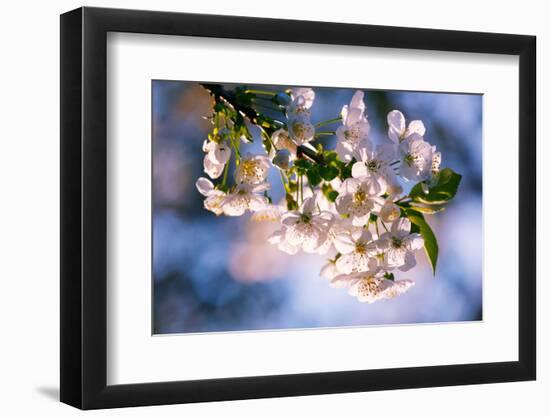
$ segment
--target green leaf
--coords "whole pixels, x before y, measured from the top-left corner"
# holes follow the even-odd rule
[[[338,154],[334,151],[326,150],[328,151],[324,151],[323,155],[323,159],[328,163],[334,162],[338,161]]]
[[[430,263],[434,276],[435,274],[439,249],[436,237],[431,228],[424,218],[423,214],[411,208],[407,209],[404,209],[404,214],[412,222],[411,232],[415,232],[420,233],[424,240],[424,250]]]
[[[293,197],[293,196],[287,193],[286,195],[287,209],[292,211],[293,210],[297,210],[299,206]]]
[[[444,211],[446,207],[439,205],[420,205],[416,203],[413,203],[409,205],[416,211],[426,214],[433,214]]]
[[[355,162],[356,162],[354,158],[352,161],[347,164],[343,163],[339,163],[339,168],[340,174],[339,172],[340,179],[344,180],[351,177],[352,175],[352,167]]]
[[[335,202],[339,194],[338,192],[333,190],[333,191],[328,192],[326,198],[331,202]]]
[[[262,144],[267,154],[270,152],[272,147],[270,139],[268,134],[262,128],[261,132],[262,140]]]
[[[323,179],[327,181],[331,181],[338,176],[339,172],[338,168],[335,167],[330,165],[328,166],[324,166],[320,165],[319,168],[319,173],[322,178]]]
[[[428,189],[428,193],[425,193],[422,186],[422,182],[415,185],[410,191],[409,195],[414,201],[426,204],[443,204],[454,198],[457,192],[462,176],[456,173],[449,168],[445,168],[437,174],[436,183]]]
[[[301,168],[307,170],[311,168],[312,167],[312,163],[309,160],[305,159],[297,159],[294,163],[294,164],[297,168]]]
[[[322,185],[322,191],[324,195],[329,201],[334,202],[335,202],[339,194],[338,192],[334,190],[330,184],[326,183]]]
[[[313,165],[311,168],[306,171],[306,175],[310,184],[310,185],[315,186],[319,184],[322,180],[321,176],[319,172],[319,168],[317,165]]]
[[[395,274],[391,273],[386,272],[384,275],[384,278],[389,280],[394,281],[395,279],[394,275]]]
[[[225,108],[225,104],[219,101],[217,102],[216,102],[213,108],[214,111],[216,112],[220,112],[224,110]]]

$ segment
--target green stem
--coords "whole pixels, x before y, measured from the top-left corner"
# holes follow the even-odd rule
[[[285,190],[285,193],[289,194],[289,190],[286,182],[285,181],[285,177],[282,171],[283,170],[279,170],[280,175],[282,184]]]
[[[297,195],[296,200],[299,205],[300,203],[300,193],[301,185],[300,187],[301,176],[297,176]]]
[[[333,131],[330,131],[326,132],[317,132],[316,131],[315,136],[324,136],[333,135],[336,133]]]
[[[277,148],[272,140],[271,135],[269,133],[262,129],[263,132],[267,141],[268,141],[270,145],[275,151],[276,153],[278,150],[278,148]]]
[[[341,116],[321,122],[317,123],[314,128],[318,128],[329,124],[338,122],[342,121],[342,117]]]
[[[383,226],[387,233],[388,232],[390,231],[388,229],[383,221],[381,221],[382,226]]]
[[[227,177],[229,165],[230,161],[227,161],[224,168],[222,183],[222,186],[225,187],[227,182]]]
[[[380,235],[378,223],[378,218],[375,223],[375,227],[378,239],[380,236]]]
[[[304,176],[302,175],[300,175],[300,203],[303,203],[304,201]]]
[[[268,102],[272,104],[275,104],[272,99],[273,98],[270,98],[262,96],[255,96],[251,98],[253,101],[260,100],[264,102]]]
[[[265,90],[248,89],[248,90],[244,91],[247,93],[258,94],[275,96],[276,94],[276,93],[271,91]]]
[[[235,151],[238,159],[236,160],[237,164],[238,165],[240,161],[241,157],[241,155],[239,147],[235,144],[234,139],[231,135],[230,138],[230,142],[232,147]]]

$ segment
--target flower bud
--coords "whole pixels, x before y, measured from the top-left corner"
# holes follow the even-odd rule
[[[380,216],[383,221],[387,223],[389,222],[393,222],[394,221],[400,217],[400,209],[397,205],[392,202],[387,201],[384,205],[380,211]]]
[[[429,189],[428,184],[425,183],[427,182],[422,182],[421,184],[422,192],[427,195],[428,193],[429,195]]]
[[[276,152],[276,153],[272,160],[272,164],[277,167],[283,170],[287,170],[290,166],[290,159],[291,155],[289,151],[286,149],[281,149]]]
[[[402,193],[403,192],[403,188],[397,183],[389,183],[387,187],[387,193],[391,195],[398,195]]]
[[[278,93],[273,97],[273,101],[277,104],[283,106],[287,106],[291,103],[291,99],[289,95],[285,93]]]

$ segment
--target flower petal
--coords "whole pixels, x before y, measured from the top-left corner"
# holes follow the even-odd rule
[[[346,233],[343,233],[336,235],[333,241],[335,247],[340,253],[345,254],[351,253],[355,248],[355,243],[350,235]]]
[[[338,213],[344,215],[349,213],[353,198],[351,194],[345,194],[337,197],[335,204],[335,207]]]
[[[357,90],[354,94],[350,102],[350,108],[359,108],[363,112],[366,108],[364,101],[363,102],[364,96],[364,92],[360,90]]]
[[[330,261],[323,265],[323,266],[320,271],[320,276],[328,280],[332,280],[338,273],[337,269],[334,262]]]
[[[399,110],[394,110],[387,114],[387,120],[389,127],[392,131],[398,135],[400,135],[404,133],[406,127],[405,122],[405,117]]]
[[[208,196],[210,192],[214,189],[214,186],[212,182],[206,178],[202,177],[198,178],[195,185],[199,192],[204,196]]]
[[[217,164],[213,162],[212,161],[208,156],[208,154],[207,154],[204,159],[204,171],[210,178],[215,179],[219,178],[224,170],[225,164]]]
[[[353,275],[341,274],[340,274],[331,279],[331,286],[335,288],[339,288],[346,287],[357,281],[357,280]]]
[[[300,219],[300,214],[294,211],[290,212],[287,212],[282,215],[281,223],[285,225],[290,226],[295,225]]]
[[[395,145],[387,143],[381,143],[383,144],[379,144],[376,148],[376,155],[377,159],[383,161],[388,164],[394,161],[394,160],[396,156],[396,149]]]
[[[346,126],[350,127],[354,125],[355,124],[362,122],[363,114],[363,110],[359,108],[349,108],[346,120]]]
[[[264,196],[260,195],[251,195],[249,200],[248,207],[251,211],[255,212],[257,211],[264,210],[268,207],[269,203],[268,199]]]
[[[405,243],[408,249],[412,251],[417,250],[421,250],[424,245],[424,240],[420,234],[416,233],[412,233],[405,238]]]
[[[355,178],[360,178],[368,175],[368,170],[364,162],[356,162],[352,167],[352,176]]]
[[[420,120],[414,120],[410,122],[406,132],[407,137],[408,136],[414,133],[424,137],[426,129],[422,121]]]
[[[315,197],[309,197],[304,200],[301,206],[301,212],[306,215],[311,215],[315,209],[316,199]]]
[[[345,254],[338,258],[336,262],[336,265],[339,271],[345,274],[349,274],[353,271],[354,267],[354,258],[352,254]]]
[[[391,228],[391,232],[393,235],[400,236],[405,236],[409,234],[410,233],[411,223],[409,219],[405,217],[402,217],[393,222]]]
[[[404,264],[398,268],[401,271],[405,272],[413,268],[416,264],[415,255],[411,252],[407,252],[404,259]]]

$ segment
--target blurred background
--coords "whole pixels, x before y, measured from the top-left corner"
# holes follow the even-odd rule
[[[372,140],[380,142],[387,134],[386,114],[393,109],[401,110],[408,120],[421,119],[427,128],[425,139],[442,151],[442,167],[449,167],[464,176],[457,196],[441,214],[426,217],[437,236],[440,250],[435,278],[423,252],[417,254],[418,266],[406,273],[396,271],[396,279],[413,279],[417,284],[407,293],[394,299],[365,304],[348,295],[346,290],[332,288],[318,273],[325,260],[323,256],[300,253],[291,257],[267,242],[267,238],[279,225],[269,222],[250,222],[250,215],[239,217],[216,216],[203,208],[203,198],[194,187],[196,179],[204,175],[202,143],[211,129],[210,123],[201,117],[210,115],[212,102],[208,93],[196,82],[154,80],[152,86],[153,114],[153,334],[210,332],[421,323],[482,320],[482,95],[389,91],[364,89]],[[311,121],[315,123],[339,116],[342,106],[348,103],[356,89],[317,88]],[[284,194],[278,174],[273,167],[268,179],[272,186],[270,193],[276,203]],[[263,153],[258,132],[254,131],[255,142],[244,147],[245,152]],[[283,91],[290,86],[249,85],[262,90]],[[326,148],[334,148],[334,137],[321,137]],[[281,115],[266,109],[265,113],[280,119]],[[319,130],[335,130],[338,124],[333,124]]]

